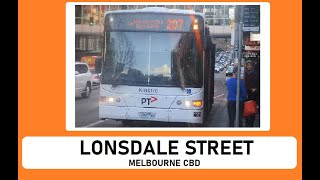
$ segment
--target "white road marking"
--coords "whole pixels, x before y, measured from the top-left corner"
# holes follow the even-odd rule
[[[225,94],[220,94],[220,95],[213,97],[215,98],[223,96]]]
[[[86,126],[83,127],[92,127],[105,121],[103,120],[101,120],[90,124]]]

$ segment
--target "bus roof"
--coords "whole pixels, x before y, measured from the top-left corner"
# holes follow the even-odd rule
[[[181,14],[185,14],[189,15],[192,14],[202,16],[204,20],[205,18],[205,14],[203,13],[199,13],[192,10],[173,9],[170,9],[163,7],[145,7],[147,8],[139,9],[124,10],[106,11],[104,14],[104,16],[111,13],[144,13],[149,12],[160,13],[164,13]]]

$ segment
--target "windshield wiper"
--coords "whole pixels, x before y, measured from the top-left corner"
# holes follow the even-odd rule
[[[117,78],[117,80],[113,80],[112,82],[112,86],[113,88],[119,85],[118,80]]]
[[[177,72],[173,72],[172,75],[172,79],[175,85],[176,84],[178,86],[183,90],[185,90],[185,86],[183,82],[182,84],[183,81],[183,77]]]
[[[124,83],[125,82],[129,82],[129,80],[127,79],[128,78],[121,75],[119,75],[115,77],[111,80],[112,87],[115,87]],[[128,84],[126,83],[126,85],[130,85]],[[131,85],[131,82],[130,83]]]
[[[181,89],[184,90],[185,90],[185,85],[183,83],[179,82],[179,84],[178,84]]]

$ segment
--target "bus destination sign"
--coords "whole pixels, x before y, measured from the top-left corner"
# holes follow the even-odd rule
[[[202,27],[203,23],[200,19],[194,16],[186,15],[164,14],[118,14],[110,14],[106,16],[106,31],[121,30],[125,30],[132,31],[130,30],[139,31],[166,31],[189,32],[194,31],[194,24],[199,25],[196,27]]]

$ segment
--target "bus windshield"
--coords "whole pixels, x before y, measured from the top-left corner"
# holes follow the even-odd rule
[[[202,87],[203,81],[203,67],[201,57],[203,55],[198,53],[198,47],[195,33],[191,32],[181,32],[131,31],[105,31],[104,42],[104,56],[102,70],[102,75],[101,84],[140,86],[173,87],[181,87],[198,88]]]

